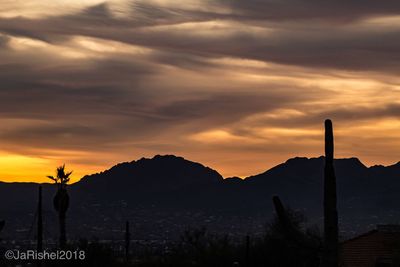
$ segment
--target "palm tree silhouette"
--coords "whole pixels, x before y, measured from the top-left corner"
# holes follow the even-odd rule
[[[60,233],[59,238],[59,244],[60,248],[65,248],[66,242],[66,213],[68,209],[69,205],[69,196],[66,189],[67,184],[70,180],[70,176],[73,172],[65,172],[65,164],[58,167],[56,171],[57,174],[56,177],[52,176],[46,176],[55,182],[54,183],[57,185],[57,192],[53,200],[53,204],[55,209],[58,213],[59,221],[59,229]]]

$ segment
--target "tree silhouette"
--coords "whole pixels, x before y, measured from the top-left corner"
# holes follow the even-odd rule
[[[70,180],[70,176],[73,172],[65,172],[65,164],[58,167],[56,171],[56,177],[52,176],[46,176],[55,182],[54,183],[57,185],[57,192],[53,200],[53,204],[55,209],[58,213],[59,221],[59,244],[60,248],[65,248],[66,242],[66,213],[68,209],[69,205],[69,197],[68,193],[66,189],[67,185]]]

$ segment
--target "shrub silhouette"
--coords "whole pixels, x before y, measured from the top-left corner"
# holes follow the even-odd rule
[[[54,183],[57,185],[57,192],[53,200],[54,207],[58,214],[59,220],[59,244],[60,248],[65,248],[66,244],[66,213],[68,209],[69,205],[69,196],[66,188],[68,183],[70,179],[69,177],[73,171],[65,173],[65,164],[58,167],[56,171],[56,177],[50,176],[46,176],[55,182]]]
[[[205,267],[231,267],[233,263],[237,258],[237,248],[232,243],[227,235],[220,235],[211,233],[204,227],[200,228],[188,229],[182,234],[180,240],[174,245],[173,245],[168,253],[157,251],[153,254],[147,255],[141,262],[142,263],[134,266],[163,266],[186,267],[192,266]]]

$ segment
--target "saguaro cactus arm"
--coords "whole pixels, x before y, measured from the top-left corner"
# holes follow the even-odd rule
[[[286,231],[291,230],[290,227],[291,226],[289,220],[288,216],[284,207],[279,197],[277,196],[273,196],[273,202],[274,206],[279,222],[285,230]]]

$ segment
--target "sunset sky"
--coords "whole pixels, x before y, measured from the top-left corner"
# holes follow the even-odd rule
[[[68,170],[74,170],[73,178],[75,182],[85,174],[101,171],[117,163],[162,154],[175,154],[217,169],[224,177],[256,174],[295,156],[319,157],[323,152],[323,120],[330,117],[334,122],[337,157],[358,157],[365,165],[394,164],[400,160],[400,0],[324,0],[118,0],[112,1],[80,0],[0,0],[0,181],[45,181],[58,165],[66,163]]]

